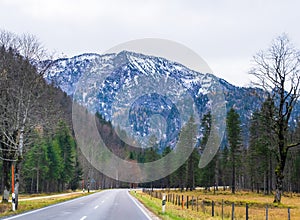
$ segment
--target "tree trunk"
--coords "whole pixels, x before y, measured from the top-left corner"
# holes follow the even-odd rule
[[[2,167],[3,171],[2,182],[2,190],[3,194],[2,198],[2,202],[8,202],[9,196],[10,186],[9,175],[11,166],[11,162],[6,160],[3,160],[3,164]]]
[[[250,178],[251,188],[251,192],[254,192],[254,185],[253,174],[251,174]]]
[[[15,208],[17,211],[18,207],[18,196],[19,188],[20,172],[20,168],[21,158],[19,157],[16,163],[15,168]]]
[[[266,192],[266,172],[264,172],[264,178],[263,183],[264,191],[264,195],[268,194]]]
[[[270,152],[269,154],[269,184],[268,182],[269,186],[269,194],[271,194],[273,189],[273,180],[272,182],[273,176],[273,171],[272,160],[272,156]]]
[[[281,202],[281,198],[283,193],[283,178],[284,178],[281,170],[279,169],[275,171],[276,179],[276,188],[275,192],[274,203],[279,203]]]
[[[215,186],[217,191],[218,191],[219,181],[219,160],[217,156],[216,160],[215,171],[214,169],[215,173]]]
[[[235,163],[234,165],[235,161],[233,161],[232,170],[232,192],[234,195],[235,191],[235,181],[236,183],[235,179],[236,175],[235,174]]]
[[[36,174],[37,178],[36,183],[36,193],[39,193],[39,170],[37,167],[37,173]]]
[[[33,176],[32,174],[31,179],[30,189],[29,193],[33,192],[33,185],[34,179],[33,181]]]
[[[15,210],[19,209],[18,208],[18,198],[19,186],[19,182],[18,180],[15,184]]]

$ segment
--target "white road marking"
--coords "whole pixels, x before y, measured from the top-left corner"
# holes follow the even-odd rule
[[[128,197],[129,196],[131,199],[142,212],[149,220],[151,220],[151,218],[148,214],[147,212],[146,214],[146,212],[139,204],[129,193],[127,190]]]
[[[87,216],[83,216],[80,220],[83,220],[87,218]]]
[[[93,208],[96,209],[100,206],[98,205]]]
[[[74,202],[78,200],[84,199],[86,197],[81,197],[73,199],[60,203],[59,203],[45,207],[31,211],[21,214],[6,218],[6,220],[9,220],[22,217],[23,216],[24,216],[38,212],[48,209],[66,204]]]

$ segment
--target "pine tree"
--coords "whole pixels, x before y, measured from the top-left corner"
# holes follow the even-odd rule
[[[189,190],[191,191],[195,189],[196,185],[196,181],[199,176],[199,172],[198,165],[200,157],[199,153],[197,148],[195,148],[192,152],[189,158],[188,157],[187,165],[188,169],[187,178],[187,188],[191,189]]]
[[[48,146],[48,157],[50,162],[49,163],[49,169],[47,187],[47,191],[58,191],[59,189],[59,181],[61,177],[63,174],[63,160],[61,150],[59,143],[57,139],[53,139],[55,140],[49,141]]]
[[[276,136],[273,132],[274,120],[274,110],[275,112],[274,104],[269,97],[263,104],[259,112],[255,112],[252,117],[251,121],[250,132],[250,143],[248,151],[248,162],[249,166],[248,168],[251,174],[252,188],[256,187],[258,193],[259,191],[260,185],[263,184],[265,194],[270,194],[272,187],[273,172],[272,168],[274,165],[274,148],[273,148]]]
[[[71,187],[70,187],[74,192],[77,188],[78,189],[80,181],[82,180],[82,176],[83,172],[79,162],[78,160],[78,156],[76,155],[75,161],[74,174],[71,180]]]
[[[225,190],[227,185],[229,185],[229,181],[231,178],[229,177],[230,173],[229,152],[228,146],[225,145],[224,147],[220,149],[220,167],[221,167],[220,171],[223,188]]]
[[[261,166],[261,155],[259,149],[261,149],[260,131],[261,127],[259,126],[260,122],[259,118],[259,112],[254,112],[251,119],[250,132],[250,140],[247,157],[248,171],[248,172],[250,176],[250,182],[252,191],[254,191],[254,188],[256,188],[258,194],[259,192],[260,186],[260,182],[262,178],[261,175],[262,171],[260,170]]]
[[[241,124],[240,120],[239,115],[233,108],[231,108],[227,115],[227,132],[229,147],[229,156],[231,164],[232,179],[231,190],[232,188],[232,193],[235,193],[236,189],[236,179],[237,167],[239,163],[239,158],[241,139]]]
[[[74,155],[75,157],[75,142],[71,134],[69,129],[65,123],[61,121],[58,125],[57,133],[55,137],[55,139],[60,148],[60,150],[62,161],[62,172],[60,177],[62,190],[66,189],[65,188],[65,184],[70,184],[71,179],[74,175],[75,160]]]
[[[196,136],[197,128],[193,114],[189,119],[189,121],[182,127],[178,144],[177,145],[178,149],[194,150],[195,149],[196,141]],[[193,156],[191,157],[192,153],[190,156],[190,160],[188,159],[176,172],[181,190],[186,186],[186,190],[193,187],[195,178],[195,172],[197,165],[196,161],[194,161]]]
[[[171,188],[170,187],[173,183],[173,176],[174,175],[170,174],[164,178],[163,179],[162,181],[164,186],[167,188]],[[164,157],[172,151],[170,147],[171,146],[167,146],[163,151],[162,153],[162,157]],[[165,168],[168,172],[171,168],[171,164],[169,160],[165,160],[164,170]]]
[[[207,189],[214,184],[214,178],[215,164],[215,160],[211,160],[208,165],[200,170],[200,177],[199,182],[201,186],[205,186],[206,190]],[[210,112],[204,115],[202,120],[201,125],[203,136],[201,140],[200,149],[201,153],[203,151],[206,145],[210,134],[211,128],[211,114]]]
[[[40,138],[39,139],[35,141],[33,147],[28,150],[23,166],[24,178],[28,180],[27,182],[26,180],[26,188],[29,192],[33,192],[37,193],[41,192],[41,187],[43,184],[48,174],[49,168],[49,160],[47,152],[47,146],[44,139]]]
[[[150,147],[144,150],[144,157],[145,163],[150,162],[156,161],[157,160],[161,157],[160,156],[158,152],[158,147],[157,138],[155,136],[151,136],[149,139],[149,145]],[[153,170],[150,168],[147,172],[148,177],[151,179],[152,174]],[[159,181],[151,181],[151,188],[152,188],[156,185],[157,185]]]

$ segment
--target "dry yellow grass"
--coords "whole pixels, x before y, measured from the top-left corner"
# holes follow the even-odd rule
[[[76,198],[83,196],[88,195],[88,193],[78,192],[77,193],[73,193],[53,194],[47,194],[27,195],[20,195],[19,206],[18,211],[17,209],[14,213],[11,209],[12,207],[11,202],[7,203],[0,203],[0,218],[6,216],[17,214],[27,211],[44,207],[50,205]]]
[[[268,206],[268,213],[269,219],[276,220],[281,220],[288,219],[288,208],[290,208],[290,215],[291,219],[300,219],[300,194],[286,194],[282,199],[282,204],[273,204],[273,195],[266,195],[258,194],[250,192],[238,192],[234,195],[227,191],[217,191],[215,195],[211,192],[198,191],[200,190],[190,192],[182,191],[184,192],[170,190],[172,191],[159,191],[168,195],[175,194],[182,196],[183,194],[186,202],[188,195],[191,201],[194,196],[194,205],[198,197],[198,208],[199,212],[203,212],[211,214],[211,202],[214,201],[215,203],[215,219],[221,218],[222,208],[222,199],[224,203],[223,211],[225,219],[230,219],[232,211],[232,203],[235,203],[235,219],[245,219],[246,215],[246,204],[250,205],[249,206],[249,219],[266,219],[266,206]],[[195,206],[193,212],[192,209],[191,202],[190,202],[188,212],[190,212],[190,216],[195,216],[195,215],[191,213],[196,213],[196,216],[188,219],[202,219],[197,216],[197,207]],[[175,206],[169,202],[167,204],[169,208],[176,210],[182,209],[178,206]],[[187,209],[185,205],[185,210]]]
[[[211,217],[209,213],[198,212],[185,209],[182,209],[181,206],[177,206],[172,204],[173,203],[167,203],[165,213],[162,213],[161,200],[150,196],[150,195],[143,193],[139,191],[138,190],[136,194],[131,193],[151,211],[160,218],[164,220],[184,220],[195,219],[206,220],[221,219],[219,218],[215,218]]]

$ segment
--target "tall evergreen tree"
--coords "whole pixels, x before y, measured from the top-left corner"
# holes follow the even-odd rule
[[[275,110],[274,104],[271,98],[267,98],[261,107],[260,111],[254,113],[251,120],[250,133],[250,143],[248,151],[248,162],[250,170],[251,176],[252,188],[256,187],[258,193],[259,189],[263,187],[265,194],[270,194],[272,187],[273,172],[272,168],[274,165],[274,144],[276,143],[275,139],[276,137],[273,131]],[[263,186],[260,185],[263,184]]]
[[[187,191],[189,187],[191,190],[194,186],[195,178],[195,172],[198,167],[197,166],[197,162],[200,160],[196,160],[195,152],[193,156],[193,151],[195,150],[196,140],[197,126],[195,122],[195,119],[193,115],[191,115],[188,121],[184,127],[182,129],[180,135],[180,141],[179,145],[183,145],[188,149],[193,149],[193,150],[189,158],[179,169],[179,173],[180,186],[182,190],[185,185]]]
[[[169,175],[163,178],[163,184],[166,188],[170,188],[172,183],[174,183],[173,180],[173,176],[174,175],[170,174]],[[170,147],[171,146],[167,146],[163,151],[162,153],[162,157],[164,157],[172,151]],[[165,169],[169,171],[171,168],[171,164],[169,160],[165,160],[164,170]]]
[[[198,165],[200,157],[199,152],[197,148],[195,148],[192,152],[188,159],[187,164],[188,171],[187,176],[187,188],[191,189],[189,190],[191,191],[195,189],[196,187],[196,182],[199,177],[199,173],[200,171],[198,167]]]
[[[225,190],[228,185],[231,178],[229,177],[230,175],[230,166],[229,155],[229,151],[228,146],[225,145],[224,147],[220,149],[220,167],[221,169],[219,170],[220,176],[221,182],[222,180],[223,189]]]
[[[47,191],[58,191],[59,189],[59,181],[63,172],[63,160],[61,150],[59,143],[57,139],[55,139],[48,142],[48,150],[49,166],[49,170],[47,178]]]
[[[79,184],[82,179],[83,172],[80,164],[78,159],[78,155],[76,155],[75,160],[74,174],[71,180],[70,185],[71,183],[70,187],[74,192],[77,188],[78,190]]]
[[[239,116],[239,114],[232,108],[228,111],[226,123],[227,121],[227,132],[229,147],[229,156],[231,164],[232,179],[231,190],[232,188],[232,193],[235,193],[236,189],[236,173],[237,167],[239,163],[239,158],[241,139],[241,124]]]
[[[23,165],[24,179],[28,179],[26,188],[29,192],[33,192],[37,193],[41,192],[41,187],[42,187],[46,177],[47,177],[49,169],[49,160],[47,152],[47,146],[44,139],[40,138],[36,140],[32,148],[31,147],[27,153],[26,152],[25,160]]]
[[[74,174],[75,160],[75,142],[71,134],[69,129],[65,123],[61,121],[58,125],[57,133],[56,134],[55,139],[60,147],[61,151],[61,155],[63,167],[62,172],[60,177],[62,190],[66,189],[65,188],[65,184],[70,184],[71,179],[72,179]]]
[[[200,170],[200,185],[205,186],[206,189],[209,189],[210,186],[214,185],[214,180],[215,164],[215,160],[212,160],[207,166],[201,169]],[[206,145],[210,134],[211,128],[211,114],[210,112],[204,115],[201,123],[201,127],[203,135],[200,146],[200,152],[202,153]]]

